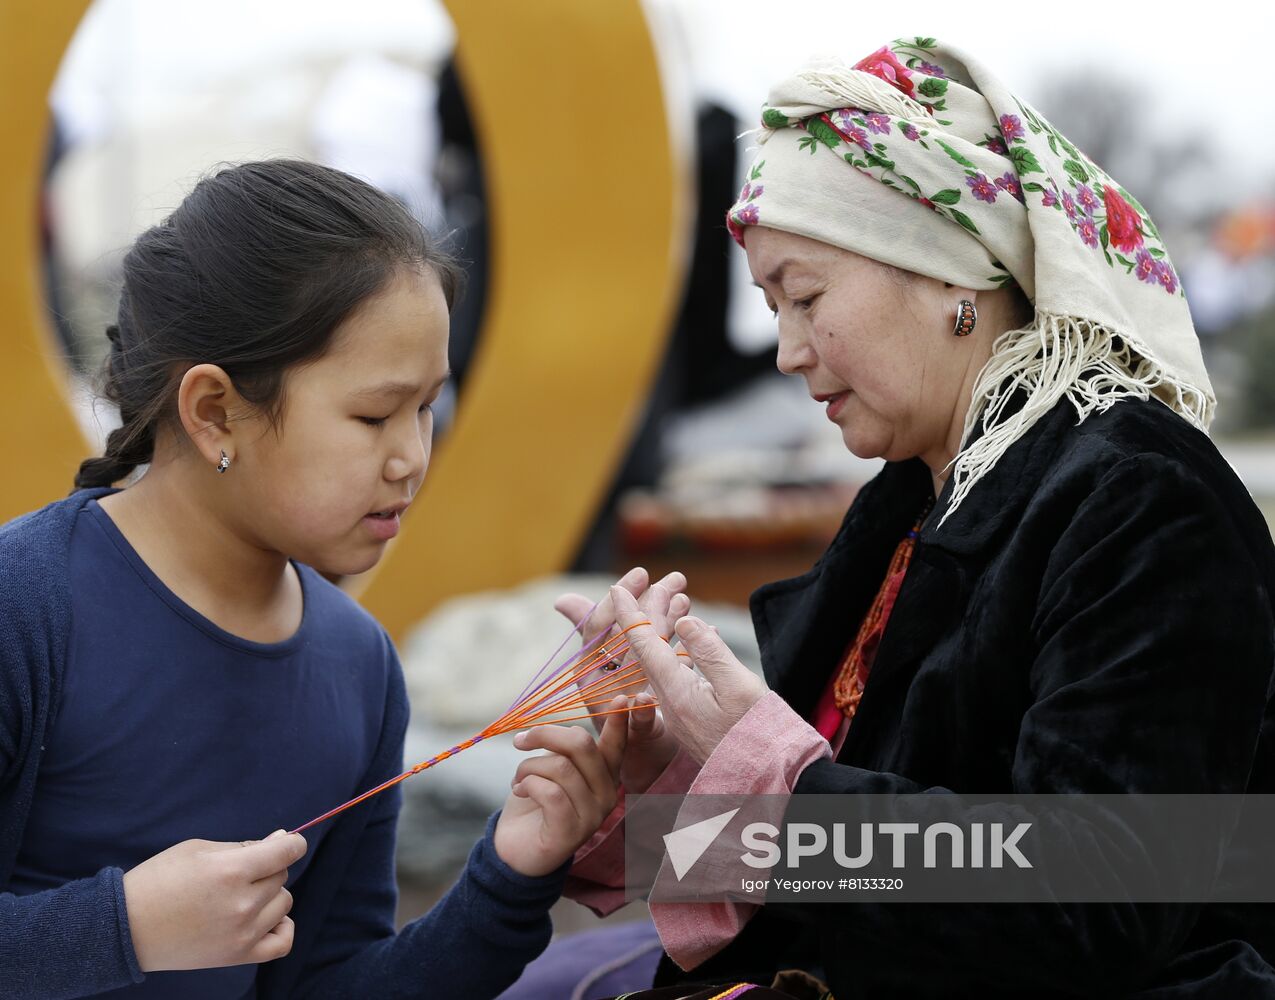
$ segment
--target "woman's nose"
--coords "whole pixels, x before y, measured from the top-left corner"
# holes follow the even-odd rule
[[[801,331],[794,329],[795,324],[781,319],[779,325],[779,339],[776,364],[780,372],[791,375],[813,366],[816,360],[815,355],[807,337]]]

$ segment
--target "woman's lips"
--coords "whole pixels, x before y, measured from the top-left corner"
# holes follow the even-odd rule
[[[835,421],[838,415],[842,410],[849,395],[849,391],[845,391],[826,398],[827,407],[826,412],[828,419]]]
[[[382,541],[386,541],[396,536],[400,526],[400,518],[399,513],[395,512],[385,516],[367,515],[362,520],[374,537]]]

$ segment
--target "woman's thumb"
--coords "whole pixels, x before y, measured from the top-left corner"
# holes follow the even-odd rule
[[[696,617],[688,616],[680,619],[675,626],[675,631],[692,660],[706,678],[716,686],[717,681],[743,667],[715,629]]]
[[[554,605],[555,610],[564,616],[578,629],[596,605],[586,597],[573,593],[568,593],[560,596],[555,600]]]

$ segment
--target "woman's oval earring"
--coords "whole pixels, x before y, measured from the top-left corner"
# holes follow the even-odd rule
[[[959,337],[968,336],[973,330],[977,321],[977,312],[973,302],[968,300],[960,300],[955,326],[953,331],[954,335]]]
[[[220,474],[224,474],[228,469],[230,467],[231,461],[223,449],[220,453],[220,459],[216,467],[216,471]]]

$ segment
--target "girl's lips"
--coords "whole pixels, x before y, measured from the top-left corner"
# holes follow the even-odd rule
[[[374,537],[382,541],[386,541],[396,536],[400,526],[400,515],[396,512],[386,517],[380,517],[372,515],[365,516],[362,521]]]
[[[846,401],[849,395],[849,391],[845,391],[828,397],[826,401],[827,405],[826,413],[828,418],[834,421],[843,408]]]

